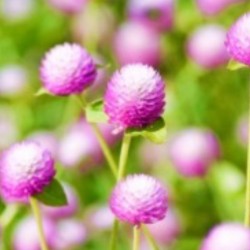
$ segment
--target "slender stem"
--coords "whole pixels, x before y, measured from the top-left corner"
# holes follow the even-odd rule
[[[117,176],[118,172],[117,173],[117,168],[116,163],[108,146],[108,145],[105,140],[97,125],[92,123],[90,123],[91,127],[92,127],[93,131],[94,132],[99,143],[103,153],[109,165],[111,170],[115,177]]]
[[[117,165],[112,154],[110,149],[106,141],[97,125],[92,123],[89,123],[92,128],[93,132],[94,132],[99,143],[103,153],[106,159],[111,170],[115,177],[117,176]],[[85,112],[86,102],[84,99],[79,96],[74,96],[76,100],[84,112]]]
[[[9,204],[4,210],[0,217],[0,223],[2,228],[6,228],[12,221],[16,215],[18,211],[18,206],[15,204]]]
[[[128,153],[131,141],[131,136],[125,133],[123,137],[122,145],[121,150],[118,169],[117,181],[119,181],[123,178],[125,171],[126,164],[128,155]]]
[[[115,220],[113,224],[112,232],[111,234],[110,245],[109,249],[111,250],[115,250],[117,246],[117,238],[119,227],[119,221],[117,220]]]
[[[38,229],[39,237],[41,248],[43,250],[49,250],[47,245],[46,242],[44,232],[43,230],[42,219],[40,211],[37,200],[35,198],[31,197],[30,196],[30,201],[31,207],[33,211],[34,215],[37,225]]]
[[[134,226],[133,229],[133,248],[131,249],[135,250],[139,250],[140,240],[140,227],[138,226]]]
[[[248,120],[249,118],[248,125],[248,145],[247,162],[247,168],[246,191],[245,215],[245,225],[248,227],[250,227],[250,107],[249,105],[249,109]]]
[[[142,226],[144,234],[146,237],[149,243],[153,250],[159,250],[159,247],[158,247],[156,242],[154,238],[151,234],[147,227],[144,225]]]

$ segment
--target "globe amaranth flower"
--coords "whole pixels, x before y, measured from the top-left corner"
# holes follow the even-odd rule
[[[218,225],[211,230],[208,235],[203,242],[202,246],[201,246],[200,250],[249,250],[250,248],[250,230],[242,225],[237,223],[223,223],[225,224]]]
[[[173,0],[130,0],[128,3],[128,10],[129,16],[132,20],[136,20],[141,22],[157,30],[161,31],[170,29],[173,25],[174,13],[174,9],[175,1]]]
[[[2,153],[0,160],[0,185],[1,193],[7,201],[25,201],[31,196],[41,192],[45,186],[49,185],[55,175],[54,162],[49,151],[45,150],[40,146],[36,143],[28,141],[24,141],[13,145],[9,149]]]
[[[212,132],[197,128],[191,128],[182,131],[176,135],[175,135],[169,145],[169,152],[170,158],[174,166],[178,172],[185,176],[190,177],[197,177],[204,176],[207,172],[212,163],[217,159],[220,153],[219,145],[216,137]]]
[[[120,64],[124,65],[130,63],[134,63],[138,62],[147,64],[152,65],[156,65],[160,62],[161,52],[161,46],[159,34],[152,29],[148,26],[144,24],[136,22],[130,22],[124,23],[118,30],[115,37],[114,44],[114,49],[117,57]],[[131,35],[136,33],[136,36]]]
[[[226,49],[224,44],[226,36],[226,30],[222,27],[218,25],[207,25],[200,27],[192,33],[188,41],[187,48],[188,55],[200,66],[206,68],[215,68],[224,64],[228,62],[229,56]]]
[[[250,66],[250,13],[247,13],[242,16],[232,25],[227,34],[225,44],[230,55],[233,59],[242,63]]]
[[[161,220],[165,217],[167,209],[168,204],[167,197],[167,193],[165,189],[159,181],[152,177],[142,174],[137,175],[133,175],[129,176],[124,180],[118,183],[114,189],[111,196],[109,204],[112,211],[118,219],[129,223],[134,225],[147,224],[151,224]]]
[[[49,3],[56,8],[61,11],[66,13],[71,14],[77,13],[81,11],[85,5],[87,1],[88,0],[48,0]]]
[[[159,73],[149,66],[141,64],[131,64],[123,67],[114,74],[108,84],[104,99],[104,109],[108,116],[110,122],[118,127],[118,128],[123,129],[131,127],[138,128],[148,125],[152,123],[161,116],[164,108],[165,88],[164,83]]]
[[[84,48],[77,44],[72,44],[67,43],[60,45],[58,45],[53,48],[47,53],[42,61],[40,72],[41,79],[45,88],[51,93],[55,95],[65,95],[76,94],[80,93],[85,89],[91,85],[94,81],[96,77],[96,66],[92,58]]]

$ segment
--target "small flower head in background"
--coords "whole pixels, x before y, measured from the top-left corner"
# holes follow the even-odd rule
[[[51,154],[36,143],[27,141],[23,141],[23,142],[12,145],[11,147],[2,153],[0,160],[0,181],[1,193],[5,200],[10,201],[26,201],[29,197],[38,193],[42,192],[44,187],[50,184],[55,174],[54,164],[54,160],[52,159]]]
[[[175,168],[183,175],[189,177],[195,177],[204,176],[207,172],[212,163],[219,157],[220,153],[219,145],[217,140],[214,134],[209,131],[204,130],[197,128],[191,128],[180,132],[173,138],[169,145],[169,152],[170,158]]]
[[[225,224],[218,225],[213,228],[203,242],[202,246],[201,246],[200,250],[246,250],[250,249],[250,230],[242,225],[241,224],[233,223],[223,223]]]
[[[249,122],[248,115],[243,115],[239,120],[236,126],[236,136],[238,141],[243,147],[247,147],[248,141],[248,126]]]
[[[125,222],[127,222],[133,225],[150,224],[155,223],[163,219],[166,215],[167,208],[168,206],[167,193],[165,189],[159,181],[152,177],[142,174],[137,175],[130,175],[124,180],[118,183],[114,189],[111,196],[110,201],[110,208],[117,218]]]
[[[118,30],[115,36],[114,43],[114,49],[119,62],[119,63],[123,65],[131,63],[142,63],[154,66],[160,62],[161,50],[160,35],[151,28],[144,24],[137,22],[133,22],[129,21],[131,22],[124,23]],[[135,33],[137,35],[131,35]]]
[[[233,59],[249,66],[250,66],[250,13],[247,13],[242,16],[232,25],[227,34],[226,42],[225,42],[227,49],[229,53],[232,58]]]
[[[139,21],[157,30],[166,30],[171,29],[173,25],[175,1],[173,0],[130,0],[128,3],[128,10],[129,16],[131,19]]]
[[[78,94],[91,85],[94,81],[96,77],[96,66],[92,58],[84,48],[77,44],[72,44],[66,43],[61,45],[58,45],[53,48],[47,53],[42,61],[42,64],[40,70],[41,79],[45,89],[51,93],[55,95],[63,95]]]
[[[77,13],[81,11],[85,5],[87,1],[88,0],[48,0],[48,3],[52,5],[52,6],[60,11],[64,12],[68,14],[73,14]]]
[[[222,65],[227,63],[229,56],[227,52],[224,44],[226,36],[226,30],[222,27],[218,25],[207,25],[199,28],[192,33],[188,41],[187,50],[188,50],[188,54],[196,63],[202,67],[207,68],[215,68]]]
[[[149,125],[158,119],[162,115],[165,103],[165,85],[159,73],[149,66],[141,64],[130,64],[123,67],[119,70],[115,72],[108,84],[104,99],[104,108],[109,118],[110,123],[114,125],[120,130],[133,127],[138,128]]]

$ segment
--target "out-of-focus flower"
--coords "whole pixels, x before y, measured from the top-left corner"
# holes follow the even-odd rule
[[[152,177],[142,174],[138,175],[130,175],[124,180],[118,183],[114,189],[111,196],[110,201],[110,208],[117,218],[121,220],[129,223],[134,225],[147,224],[151,224],[161,220],[165,217],[167,209],[168,204],[167,197],[167,193],[165,189],[159,181]]]
[[[36,131],[28,136],[28,139],[37,143],[42,147],[50,152],[53,157],[56,158],[57,156],[58,144],[56,136],[51,132],[47,131]]]
[[[40,246],[39,235],[37,225],[35,219],[32,217],[26,217],[18,224],[16,229],[14,233],[14,249],[17,250],[40,250]],[[43,225],[45,236],[46,241],[49,246],[51,246],[55,236],[55,226],[53,222],[47,218],[43,217]]]
[[[169,154],[173,164],[180,173],[185,176],[190,177],[195,177],[204,176],[207,172],[212,163],[219,157],[220,153],[219,145],[217,140],[214,134],[210,131],[204,130],[197,128],[190,128],[192,129],[187,129],[177,134],[169,145]]]
[[[51,93],[57,95],[62,95],[78,94],[91,85],[94,81],[96,77],[96,66],[92,58],[84,48],[77,44],[72,44],[66,43],[61,45],[58,45],[53,48],[47,53],[42,61],[42,64],[40,70],[41,79],[45,88]]]
[[[0,68],[0,95],[5,96],[15,96],[24,92],[27,87],[28,83],[28,79],[26,70],[20,66],[18,65],[7,65],[7,66]]]
[[[133,127],[142,127],[151,124],[160,117],[163,111],[165,103],[165,85],[159,73],[149,66],[141,64],[131,64],[121,68],[121,69],[115,72],[108,84],[104,99],[104,108],[109,118],[110,123],[115,125],[120,130]]]
[[[10,21],[18,21],[28,17],[31,13],[34,7],[34,1],[32,0],[22,0],[22,4],[20,4],[20,0],[2,0],[0,4],[0,14],[6,19]]]
[[[245,1],[243,0],[196,0],[198,8],[199,8],[201,12],[207,15],[215,15],[222,11],[231,5],[237,3]]]
[[[247,146],[248,142],[248,116],[245,116],[241,117],[237,124],[236,131],[236,135],[239,143],[243,146]]]
[[[100,163],[102,159],[102,154],[101,149],[94,133],[92,129],[88,123],[82,120],[77,123],[72,125],[64,136],[59,144],[59,150],[58,154],[59,160],[65,167],[75,167],[80,164],[84,164],[86,166],[91,166]],[[100,128],[107,142],[111,145],[114,143],[118,136],[114,136],[111,132],[111,126],[107,125],[101,125]]]
[[[224,44],[226,37],[226,30],[222,27],[218,25],[207,25],[199,28],[192,33],[188,41],[187,50],[188,50],[188,54],[191,58],[193,60],[199,65],[205,68],[215,68],[224,64],[228,61],[229,57]]]
[[[53,248],[57,250],[62,250],[71,249],[74,247],[84,243],[86,239],[87,236],[85,227],[83,223],[75,219],[65,219],[57,222],[56,229],[56,234],[54,235]]]
[[[173,243],[173,241],[177,238],[181,231],[181,227],[180,222],[177,216],[173,210],[174,209],[169,208],[165,218],[162,220],[154,224],[148,225],[148,228],[155,239],[158,242],[164,245],[167,245]]]
[[[68,184],[65,184],[64,183],[63,188],[66,194],[68,204],[63,206],[57,207],[52,207],[44,205],[43,206],[42,208],[44,213],[49,217],[54,219],[58,219],[71,216],[75,214],[77,212],[78,206],[78,199],[76,194],[74,190]]]
[[[45,186],[49,185],[55,175],[54,162],[49,152],[41,147],[36,143],[27,141],[23,141],[23,142],[12,145],[11,147],[2,153],[0,160],[0,181],[1,193],[5,200],[10,201],[26,201],[29,197],[33,195],[41,192]]]
[[[159,30],[167,30],[171,28],[173,24],[174,14],[174,0],[130,0],[128,6],[128,10],[130,18],[136,20],[140,21],[144,23],[148,26],[150,26]]]
[[[99,46],[103,47],[104,45],[108,46],[110,43],[114,29],[115,23],[115,19],[114,14],[108,6],[104,4],[100,4],[100,2],[96,3],[95,1],[89,1],[82,12],[77,15],[74,19],[72,25],[72,29],[74,37],[81,43],[85,45],[88,48],[95,48]],[[86,23],[88,25],[82,25]],[[99,21],[104,20],[106,21]]]
[[[203,250],[246,250],[250,249],[250,230],[242,225],[241,224],[233,223],[224,223],[213,228],[205,239],[200,249]]]
[[[70,14],[74,14],[80,12],[86,4],[87,0],[48,0],[48,3],[52,5],[54,7],[60,11]]]
[[[137,22],[130,22],[124,23],[118,30],[114,39],[114,49],[119,62],[119,63],[123,65],[131,63],[144,63],[150,65],[156,65],[160,62],[161,52],[162,54],[161,48],[160,37],[158,33],[148,26],[144,24]]]
[[[226,42],[225,43],[227,48],[230,55],[233,59],[242,63],[250,66],[250,13],[247,13],[242,16],[232,25],[227,34]]]

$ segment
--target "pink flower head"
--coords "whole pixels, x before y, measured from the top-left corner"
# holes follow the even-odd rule
[[[233,223],[224,223],[213,228],[203,242],[203,243],[200,249],[203,250],[249,250],[250,248],[250,230],[242,225],[241,224]]]
[[[14,233],[14,244],[15,250],[40,250],[40,247],[39,234],[36,222],[34,218],[32,217],[27,217],[24,219],[18,224],[16,229]],[[46,218],[43,218],[43,227],[47,244],[50,246],[54,238],[55,232],[55,227],[54,223],[50,220]]]
[[[128,8],[129,14],[131,19],[140,21],[144,23],[148,26],[150,26],[158,30],[167,30],[171,28],[173,24],[174,14],[174,0],[130,0],[129,3]]]
[[[149,27],[144,24],[136,22],[127,22],[120,27],[115,37],[114,44],[114,49],[119,62],[123,65],[131,63],[137,63],[139,62],[151,65],[156,65],[160,62],[161,52],[160,39],[159,34]],[[130,35],[135,34],[137,35]]]
[[[165,103],[164,101],[165,95],[165,88],[164,83],[159,73],[149,66],[141,64],[131,64],[123,67],[113,75],[108,84],[104,99],[104,108],[109,118],[110,123],[114,124],[120,129],[132,127],[142,127],[150,124],[160,117],[163,111]]]
[[[76,94],[80,93],[85,89],[91,85],[94,81],[96,77],[96,67],[92,58],[84,48],[77,44],[72,44],[66,43],[61,45],[58,45],[53,48],[47,53],[42,61],[42,63],[40,71],[41,79],[45,88],[50,92],[55,95],[65,95]]]
[[[177,238],[181,231],[181,227],[179,219],[172,209],[169,208],[165,218],[162,220],[154,224],[148,225],[148,228],[155,239],[158,242],[164,245],[167,245],[173,243],[173,241]]]
[[[55,174],[54,163],[50,153],[34,142],[25,141],[12,145],[9,149],[2,153],[0,160],[0,181],[1,193],[6,200],[11,201],[26,201],[28,197],[38,193],[42,192],[43,188],[49,184],[52,180]]]
[[[248,116],[249,115],[244,115],[246,116],[242,116],[239,120],[237,124],[236,130],[236,134],[238,141],[241,145],[246,147],[248,143],[248,122],[249,124],[248,119],[249,121]]]
[[[225,44],[230,55],[233,59],[242,63],[250,66],[250,13],[247,13],[239,18],[231,27],[228,32],[227,35]]]
[[[193,177],[204,176],[207,172],[210,166],[218,157],[220,153],[218,142],[215,136],[211,132],[195,128],[191,128],[193,129],[188,129],[181,132],[175,136],[169,146],[169,151],[170,157],[174,165],[179,172],[183,175],[189,177]]]
[[[196,0],[198,7],[202,13],[206,14],[207,15],[215,15],[222,11],[226,8],[232,4],[244,1],[245,0]]]
[[[154,223],[161,220],[165,217],[168,203],[167,198],[167,193],[165,189],[158,180],[154,179],[153,177],[142,174],[137,175],[133,175],[129,176],[124,180],[117,184],[112,193],[110,200],[110,208],[117,218],[121,220],[129,223],[135,225],[139,225],[143,223],[148,224]]]
[[[54,235],[53,248],[54,249],[59,250],[63,250],[72,249],[76,246],[83,244],[85,241],[87,236],[86,229],[83,223],[74,219],[65,219],[57,222],[56,230],[56,234]]]
[[[71,216],[75,214],[78,208],[78,200],[77,196],[75,192],[69,185],[65,184],[64,183],[63,187],[67,197],[67,205],[58,207],[52,207],[44,205],[43,206],[43,212],[49,217],[54,219],[58,219],[67,217]]]
[[[50,4],[56,8],[61,11],[69,14],[73,14],[81,11],[84,6],[86,2],[86,0],[48,0]]]
[[[207,25],[202,27],[201,27],[194,31],[188,41],[188,45],[187,47],[189,56],[199,65],[205,68],[215,68],[228,62],[229,56],[227,52],[224,44],[226,36],[226,32],[222,26],[216,25]]]

